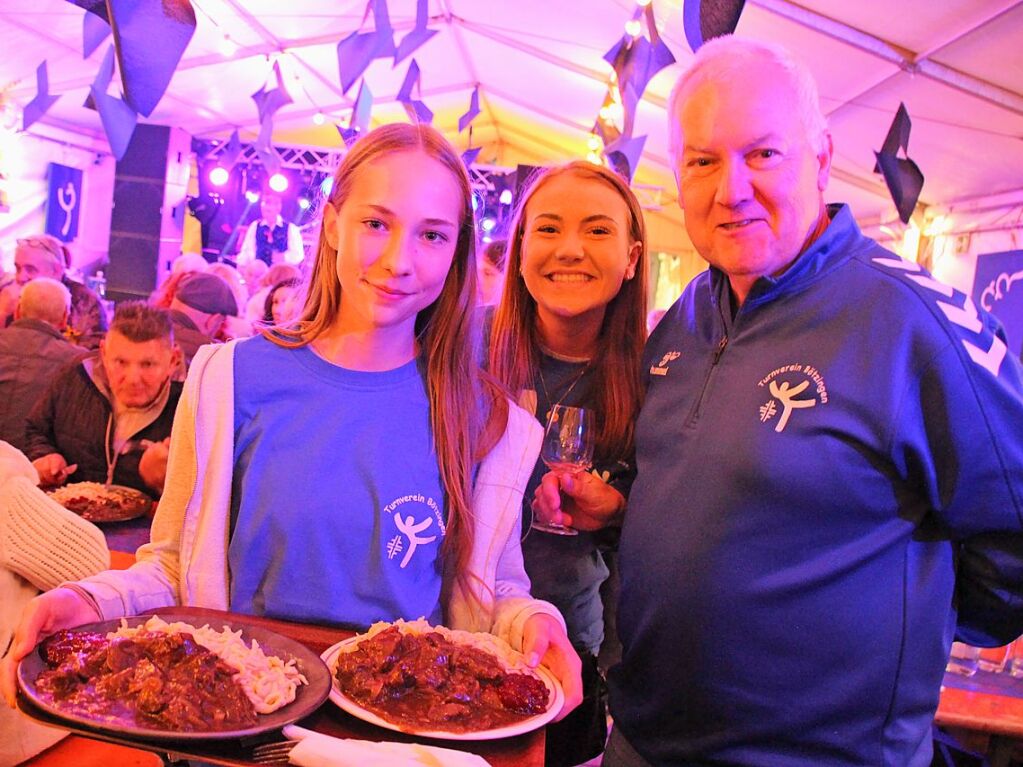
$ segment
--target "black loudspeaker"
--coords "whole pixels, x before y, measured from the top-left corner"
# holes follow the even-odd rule
[[[146,298],[157,284],[158,265],[173,260],[181,251],[184,206],[191,167],[191,137],[183,130],[166,126],[138,124],[124,157],[116,164],[107,279],[107,294],[115,298]]]

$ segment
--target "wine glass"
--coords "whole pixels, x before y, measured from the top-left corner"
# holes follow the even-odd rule
[[[592,411],[582,408],[557,404],[552,407],[545,432],[541,455],[544,464],[553,472],[560,474],[573,474],[588,470],[592,463],[594,448],[594,427]],[[535,518],[530,527],[545,532],[561,535],[577,535],[579,531],[566,526],[542,521]]]

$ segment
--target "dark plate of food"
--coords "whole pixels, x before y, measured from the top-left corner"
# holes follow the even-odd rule
[[[326,700],[331,686],[330,672],[318,656],[302,644],[271,631],[236,620],[216,620],[212,625],[194,626],[187,617],[164,615],[157,617],[142,616],[92,624],[60,632],[42,641],[19,665],[18,686],[33,705],[54,716],[79,725],[144,739],[227,739],[245,737],[280,728],[310,714]]]
[[[528,668],[524,656],[493,635],[432,627],[423,619],[417,621],[374,624],[368,632],[335,644],[321,655],[332,673],[331,701],[353,716],[384,728],[426,737],[454,740],[489,740],[517,735],[537,729],[552,720],[564,704],[564,694],[557,679],[544,667]]]
[[[150,496],[134,488],[119,485],[90,482],[79,482],[65,485],[49,491],[50,497],[66,508],[93,523],[115,522],[131,520],[149,513],[152,509],[154,502]]]

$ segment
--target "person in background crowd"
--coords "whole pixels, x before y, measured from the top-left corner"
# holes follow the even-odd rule
[[[274,326],[284,327],[297,319],[302,310],[304,295],[303,284],[301,280],[292,279],[283,281],[272,287],[267,295],[264,308],[263,324],[267,327]]]
[[[217,262],[210,265],[207,271],[211,274],[218,276],[226,282],[235,298],[236,305],[239,307],[239,312],[245,305],[249,298],[243,277],[237,268],[226,262]]]
[[[169,310],[176,344],[182,353],[186,370],[200,346],[214,342],[225,322],[226,318],[237,314],[237,305],[230,287],[223,279],[209,271],[187,275],[178,287]]]
[[[43,591],[55,588],[62,583],[94,575],[110,566],[110,556],[103,532],[93,524],[60,506],[37,487],[38,475],[29,460],[11,445],[0,441],[0,650],[5,651],[10,646],[20,614],[31,599]],[[0,714],[0,767],[13,767],[49,747],[69,733],[60,729],[41,725],[14,709],[2,708]]]
[[[225,341],[234,338],[250,337],[253,333],[252,325],[245,319],[241,315],[249,299],[249,294],[240,270],[226,262],[218,262],[210,265],[208,272],[223,278],[230,288],[235,298],[238,311],[225,317],[219,331],[214,337],[214,341]],[[249,262],[256,263],[266,265],[260,261]]]
[[[269,266],[281,263],[296,265],[304,261],[304,252],[301,233],[297,225],[285,221],[281,215],[283,201],[280,195],[272,191],[267,190],[262,193],[260,200],[261,217],[250,224],[244,236],[236,261],[239,267],[253,260],[261,260]]]
[[[62,335],[70,310],[70,292],[63,284],[53,279],[40,277],[30,281],[22,287],[12,325],[0,331],[0,439],[20,450],[25,449],[25,427],[26,417],[43,389],[62,368],[87,352],[67,341]]]
[[[358,624],[423,616],[455,628],[493,632],[524,653],[533,667],[543,661],[565,688],[564,715],[580,701],[579,661],[566,637],[561,616],[553,606],[530,597],[519,546],[520,496],[539,447],[539,425],[511,403],[478,366],[478,332],[471,311],[476,299],[475,236],[468,175],[458,153],[438,132],[426,125],[393,124],[377,128],[355,143],[340,165],[324,216],[309,298],[299,324],[247,340],[202,348],[193,362],[174,429],[168,486],[154,520],[150,544],[139,550],[137,563],[127,571],[109,572],[37,597],[25,612],[0,676],[5,697],[13,704],[15,666],[34,646],[41,632],[182,602],[283,619]]]
[[[273,286],[288,281],[302,281],[302,273],[299,268],[288,264],[279,264],[269,268],[262,279],[262,287],[250,298],[246,307],[246,317],[253,326],[257,326],[264,321],[265,313],[266,298]]]
[[[47,277],[62,282],[71,294],[71,309],[65,333],[72,342],[87,348],[96,348],[108,328],[108,319],[98,296],[86,286],[67,277],[66,270],[70,261],[67,249],[57,238],[45,234],[17,240],[15,255],[16,276],[14,285],[9,285],[0,297],[0,305],[5,315],[1,320],[4,326],[11,321],[21,287],[36,277]]]
[[[178,286],[186,276],[195,273],[207,271],[209,264],[202,255],[195,253],[183,253],[172,262],[170,270],[166,278],[150,295],[149,302],[154,307],[169,309],[171,305]]]
[[[633,423],[641,401],[640,367],[645,331],[646,261],[644,220],[640,206],[628,183],[606,168],[580,161],[542,172],[523,192],[512,226],[507,250],[509,273],[491,331],[491,372],[519,397],[519,402],[544,426],[554,405],[587,407],[593,411],[597,428],[594,472],[613,487],[632,480]],[[604,610],[599,587],[610,575],[601,550],[606,542],[592,532],[566,536],[530,529],[532,497],[548,470],[537,460],[525,492],[523,556],[535,596],[553,602],[565,616],[569,637],[584,663],[584,702],[569,718],[548,728],[546,764],[555,767],[579,764],[602,752],[608,728],[604,685],[596,661],[604,636]],[[587,472],[553,479],[571,485],[602,481]],[[614,501],[616,513],[625,509],[621,494]]]
[[[183,384],[170,379],[182,355],[174,343],[172,322],[168,312],[136,301],[119,305],[110,330],[99,351],[55,377],[30,412],[26,427],[26,453],[33,463],[44,486],[84,481],[125,485],[158,496],[166,478],[167,440]]]
[[[263,286],[262,281],[269,269],[265,262],[256,259],[238,266],[238,270],[242,277],[247,294],[246,298],[246,302]]]
[[[926,767],[932,763],[931,727],[952,638],[980,646],[1002,646],[1023,632],[1023,370],[1006,352],[997,322],[963,296],[860,233],[848,207],[823,202],[834,150],[811,74],[777,46],[725,36],[702,45],[669,99],[670,147],[688,234],[711,268],[693,280],[650,336],[644,360],[647,390],[636,429],[638,476],[632,487],[620,542],[621,592],[618,622],[624,657],[608,676],[614,725],[604,767],[679,764]],[[588,497],[545,496],[544,515],[588,529],[601,521]]]
[[[507,258],[506,251],[507,243],[504,239],[492,241],[486,245],[479,260],[478,272],[479,292],[479,305],[484,306],[494,306],[499,302],[504,284],[505,272]]]
[[[185,252],[176,257],[171,265],[170,274],[174,275],[186,273],[203,272],[209,268],[210,264],[202,254],[193,252]]]

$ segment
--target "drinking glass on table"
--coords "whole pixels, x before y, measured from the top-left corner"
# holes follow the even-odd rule
[[[574,474],[588,470],[592,464],[594,449],[594,420],[592,411],[582,408],[557,404],[552,407],[544,436],[541,458],[548,469],[559,475]],[[544,532],[562,535],[577,535],[578,531],[569,527],[540,520],[534,517],[531,527]]]

